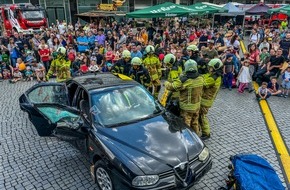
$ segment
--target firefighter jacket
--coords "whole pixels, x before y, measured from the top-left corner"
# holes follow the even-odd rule
[[[161,66],[161,64],[158,57],[157,56],[153,54],[154,55],[147,55],[145,59],[144,58],[143,63],[145,67],[146,69],[147,67],[151,80],[152,81],[156,81],[160,79],[162,75]]]
[[[201,106],[204,107],[208,108],[212,107],[214,101],[216,97],[216,96],[221,84],[221,76],[215,76],[212,74],[208,73],[203,75],[204,81],[203,96],[202,94]]]
[[[178,63],[175,63],[174,67],[173,65],[168,74],[168,79],[167,77],[168,82],[172,83],[175,80],[179,79],[179,78],[182,73],[182,68],[181,66],[177,66]],[[179,98],[180,94],[179,91],[176,91],[175,93],[174,91],[171,97],[172,98]]]
[[[129,73],[129,76],[136,81],[141,84],[146,88],[149,87],[151,79],[150,81],[150,78],[149,73],[147,69],[142,66],[140,66],[138,70],[136,70],[132,68],[131,69]]]
[[[111,70],[112,73],[118,73],[123,74],[127,76],[129,76],[130,68],[131,70],[131,65],[130,61],[127,62],[123,59],[121,59],[117,61],[113,66]]]
[[[71,78],[70,68],[71,66],[71,61],[69,60],[67,60],[63,57],[58,57],[52,61],[50,67],[49,71],[48,71],[46,76],[46,80],[48,80],[51,75],[56,74],[56,81],[58,82],[62,82],[70,78]]]
[[[197,73],[191,73],[189,72],[185,75],[180,77],[179,79],[175,80],[171,83],[169,83],[169,82],[165,84],[166,89],[170,90],[171,91],[178,91],[180,92],[179,103],[180,109],[184,110],[185,111],[194,112],[200,109],[200,105],[201,101],[204,82],[203,77],[201,76]]]

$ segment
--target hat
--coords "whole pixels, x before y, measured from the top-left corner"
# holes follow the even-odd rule
[[[229,32],[225,34],[225,37],[231,37],[232,35],[232,33],[229,33]]]
[[[131,46],[136,46],[136,44],[135,43],[131,43]]]

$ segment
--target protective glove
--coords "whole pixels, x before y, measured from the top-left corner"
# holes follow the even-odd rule
[[[46,82],[47,81],[49,81],[49,76],[47,74],[45,77]]]

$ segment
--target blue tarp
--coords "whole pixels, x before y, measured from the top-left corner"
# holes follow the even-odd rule
[[[269,163],[263,158],[256,155],[248,154],[250,155],[244,155],[240,154],[242,155],[237,155],[233,157],[232,161],[234,168],[234,176],[240,186],[240,190],[283,190],[286,188],[282,185],[281,181],[275,171]]]

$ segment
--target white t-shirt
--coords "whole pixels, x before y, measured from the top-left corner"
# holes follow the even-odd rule
[[[66,28],[63,24],[59,24],[58,29],[60,34],[64,34],[66,30]]]

